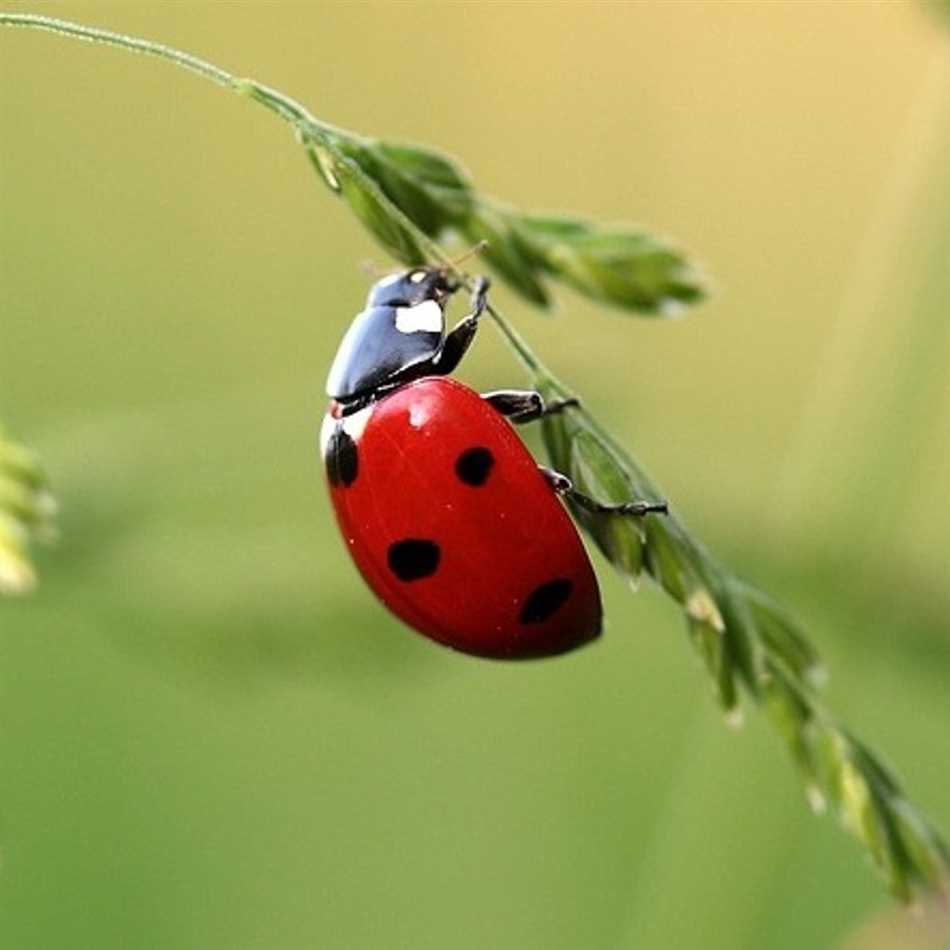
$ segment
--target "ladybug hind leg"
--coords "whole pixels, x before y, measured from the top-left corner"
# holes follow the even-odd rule
[[[535,421],[545,416],[559,413],[568,407],[580,405],[576,398],[557,399],[546,403],[539,392],[527,390],[500,390],[483,394],[483,398],[495,409],[514,423],[521,424]]]
[[[595,513],[612,513],[636,516],[643,516],[650,513],[668,514],[668,502],[632,501],[612,504],[600,502],[578,491],[574,486],[570,478],[550,468],[539,466],[540,472],[548,483],[557,494],[570,500],[584,510]]]

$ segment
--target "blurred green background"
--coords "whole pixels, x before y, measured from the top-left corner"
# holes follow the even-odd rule
[[[884,946],[876,920],[890,905],[855,842],[809,812],[781,744],[752,710],[740,734],[723,727],[675,607],[649,586],[635,596],[600,562],[609,627],[598,646],[558,660],[509,667],[455,655],[407,632],[366,591],[338,541],[314,448],[326,368],[368,285],[359,261],[384,259],[342,204],[322,188],[284,126],[263,110],[168,65],[35,33],[0,31],[0,411],[14,434],[41,451],[62,504],[62,542],[41,554],[42,587],[33,598],[0,604],[0,944],[5,948],[269,948],[791,948]],[[950,445],[950,320],[950,32],[936,10],[908,4],[112,4],[34,3],[39,11],[163,41],[284,90],[330,121],[380,136],[438,144],[465,161],[480,188],[525,207],[633,221],[682,242],[714,275],[714,298],[679,322],[627,319],[562,291],[557,318],[547,321],[500,288],[497,297],[544,357],[651,471],[695,532],[735,568],[791,605],[829,660],[831,705],[897,766],[920,805],[950,827]],[[461,373],[476,387],[520,385],[520,370],[488,327]]]

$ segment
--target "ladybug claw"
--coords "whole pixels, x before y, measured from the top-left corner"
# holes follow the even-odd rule
[[[487,306],[487,294],[491,284],[490,278],[486,276],[482,275],[475,279],[475,284],[472,296],[472,313],[468,319],[477,320],[482,314]]]
[[[543,413],[545,415],[558,413],[569,407],[574,408],[580,407],[581,404],[578,398],[573,396],[554,400],[547,403]]]
[[[641,501],[612,504],[603,503],[578,491],[568,477],[556,471],[539,465],[542,474],[556,493],[572,501],[581,508],[592,513],[603,514],[620,514],[640,517],[650,513],[668,514],[669,510],[667,501],[655,502]]]
[[[606,510],[614,510],[620,513],[637,516],[641,516],[651,513],[669,514],[669,507],[667,502],[635,502],[627,503],[617,506],[605,506]]]

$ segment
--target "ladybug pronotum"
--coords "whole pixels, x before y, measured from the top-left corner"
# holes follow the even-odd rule
[[[470,313],[447,334],[444,310],[458,286],[443,268],[421,266],[383,278],[371,288],[365,309],[355,317],[338,350],[326,383],[331,402],[321,430],[321,446],[332,502],[346,546],[367,583],[390,610],[418,632],[457,650],[485,657],[515,659],[548,656],[572,650],[599,636],[603,614],[597,580],[580,538],[559,496],[565,495],[589,510],[636,515],[665,510],[665,505],[637,502],[606,506],[576,491],[567,477],[537,465],[509,422],[524,423],[564,409],[570,400],[546,405],[538,392],[507,390],[481,395],[450,378],[473,339],[486,303],[488,279],[478,278]]]

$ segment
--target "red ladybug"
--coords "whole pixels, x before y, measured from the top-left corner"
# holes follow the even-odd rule
[[[458,287],[441,268],[419,267],[381,279],[370,291],[366,309],[358,314],[343,340],[329,374],[327,390],[332,400],[321,433],[321,447],[337,519],[348,549],[368,585],[395,614],[424,635],[463,652],[486,657],[518,659],[559,654],[580,646],[600,635],[602,613],[598,585],[581,540],[558,495],[568,495],[586,509],[638,515],[667,509],[664,504],[638,503],[605,506],[575,491],[567,477],[537,465],[507,420],[526,422],[563,409],[571,400],[545,406],[539,393],[510,390],[481,395],[448,377],[469,347],[486,304],[487,279],[479,279],[471,313],[446,334],[444,308]]]

